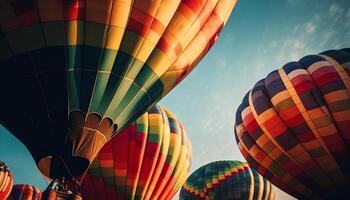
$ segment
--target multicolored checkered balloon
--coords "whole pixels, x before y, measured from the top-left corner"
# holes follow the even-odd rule
[[[98,200],[149,199],[170,200],[176,193],[184,182],[189,172],[192,155],[191,145],[183,126],[173,114],[168,109],[158,106],[154,106],[147,112],[117,135],[104,146],[96,158],[92,163],[82,183],[83,199],[90,200]]]
[[[264,79],[256,83],[252,90],[247,93],[237,111],[235,129],[237,143],[243,155],[251,166],[277,186],[295,197],[302,199],[315,199],[319,198],[332,199],[344,198],[344,194],[349,190],[350,180],[350,49],[328,51],[315,55],[305,56],[297,62],[291,62],[272,72]]]
[[[265,179],[254,170],[250,169],[247,163],[236,161],[217,161],[204,165],[191,174],[182,187],[180,195],[180,200],[257,200],[275,200],[275,192],[271,183]]]

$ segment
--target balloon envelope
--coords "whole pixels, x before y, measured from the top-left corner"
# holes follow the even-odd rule
[[[42,193],[39,189],[34,186],[23,184],[17,184],[13,186],[11,193],[7,200],[40,200],[42,195]]]
[[[180,0],[164,1],[154,0],[15,0],[0,2],[0,64],[2,71],[0,77],[0,90],[3,95],[0,99],[0,122],[24,143],[31,153],[43,174],[51,178],[70,177],[82,174],[106,142],[114,135],[140,116],[178,84],[198,63],[217,39],[218,35],[228,18],[237,0],[200,0],[196,1]]]
[[[243,199],[250,200],[275,200],[275,193],[272,184],[261,176],[254,170],[250,169],[247,163],[245,163],[238,161],[217,161],[205,165],[196,170],[190,175],[181,189],[180,198],[182,200],[208,199],[213,200],[239,200]]]
[[[111,200],[134,199],[171,199],[176,193],[184,182],[189,172],[192,152],[189,140],[183,126],[173,114],[168,109],[158,106],[154,106],[147,112],[114,137],[102,149],[96,158],[92,163],[82,183],[82,195],[83,199],[92,200],[102,200],[107,199]]]
[[[13,186],[13,177],[11,172],[7,166],[4,163],[0,161],[0,200],[3,200],[7,198],[11,191],[11,189]]]
[[[350,143],[350,49],[326,51],[317,55],[310,55],[302,58],[297,62],[291,62],[272,72],[264,79],[256,83],[252,90],[247,93],[237,111],[236,116],[235,133],[237,142],[242,153],[250,165],[278,187],[297,198],[304,199],[314,199],[318,198],[333,199],[344,198],[350,185],[350,159],[349,155]]]

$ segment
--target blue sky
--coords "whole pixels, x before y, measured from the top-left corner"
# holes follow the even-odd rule
[[[183,123],[187,130],[193,146],[193,154],[192,171],[209,162],[226,159],[244,160],[239,151],[235,142],[233,129],[235,112],[246,92],[259,80],[264,77],[272,70],[280,67],[287,62],[296,60],[307,54],[315,54],[330,49],[350,47],[350,0],[268,0],[264,1],[254,0],[240,0],[216,44],[207,55],[188,77],[159,103],[171,109]],[[30,183],[44,188],[46,184],[36,169],[34,163],[22,145],[17,141],[5,130],[0,128],[0,159],[6,162],[15,173],[15,183]],[[290,197],[279,191],[278,196],[284,200]]]

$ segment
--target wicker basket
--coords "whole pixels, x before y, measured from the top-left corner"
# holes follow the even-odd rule
[[[52,181],[45,191],[44,191],[41,199],[44,200],[82,200],[82,198],[80,194],[80,185],[73,183],[75,189],[73,193],[69,190],[67,188],[69,184],[65,183],[66,184],[62,185],[62,181],[61,183],[60,180],[55,180],[53,181]],[[62,190],[57,190],[58,186],[62,186],[61,188],[66,188]],[[70,187],[72,185],[71,183]]]
[[[49,189],[44,192],[42,196],[42,200],[82,200],[82,197],[80,195],[76,194],[69,194],[53,190]]]

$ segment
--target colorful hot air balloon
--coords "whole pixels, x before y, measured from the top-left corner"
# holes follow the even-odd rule
[[[33,186],[29,185],[22,184],[18,184],[13,186],[11,193],[7,200],[40,200],[42,195],[41,190]]]
[[[198,200],[202,199],[211,200],[213,199],[218,200],[275,200],[275,193],[272,184],[261,176],[255,170],[251,170],[247,163],[236,161],[216,161],[202,166],[190,175],[181,189],[180,196],[180,200]]]
[[[169,1],[151,0],[12,0],[0,2],[0,65],[2,70],[0,77],[0,90],[3,95],[0,99],[0,122],[26,145],[33,156],[42,173],[51,178],[70,177],[79,175],[83,173],[105,143],[114,135],[140,116],[178,84],[198,63],[217,39],[218,35],[228,18],[237,0],[175,0]]]
[[[235,133],[239,148],[249,164],[278,187],[295,197],[302,199],[335,199],[344,198],[344,194],[348,191],[350,184],[350,99],[350,48],[340,50],[332,50],[324,52],[319,55],[311,55],[304,57],[297,62],[290,62],[279,69],[270,73],[266,78],[258,82],[244,98],[236,113]]]
[[[7,198],[11,191],[11,189],[13,185],[13,177],[9,169],[4,163],[0,161],[0,200],[4,200]]]
[[[189,172],[192,152],[191,145],[183,126],[173,114],[168,109],[158,106],[154,106],[147,112],[126,128],[105,145],[91,165],[82,182],[82,197],[86,200],[102,200],[107,199],[111,200],[136,199],[171,199],[176,193],[184,182]]]

